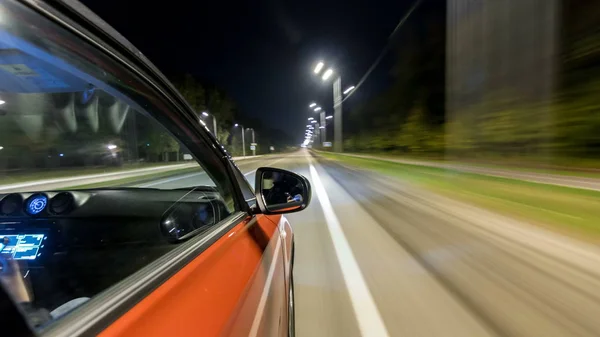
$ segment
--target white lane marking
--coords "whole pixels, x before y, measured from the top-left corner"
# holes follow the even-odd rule
[[[205,174],[205,172],[198,172],[196,173],[188,174],[183,176],[170,178],[157,181],[150,183],[143,184],[137,186],[143,188],[153,186],[183,179],[193,177],[193,176]]]
[[[312,163],[311,159],[308,157],[310,171],[314,190],[317,195],[325,216],[325,219],[332,239],[335,252],[341,268],[345,284],[347,288],[358,325],[362,336],[385,337],[389,335],[379,312],[358,265],[332,206],[327,193],[318,173]]]
[[[276,246],[271,260],[267,277],[256,312],[254,318],[249,335],[247,335],[253,337],[257,336],[261,321],[264,315],[264,310],[266,303],[270,290],[272,284],[276,266],[277,266],[278,256],[281,249],[281,240],[277,232],[276,232],[272,238],[272,239],[276,240]],[[264,257],[267,255],[263,255],[263,259]],[[268,247],[265,249],[269,249]]]

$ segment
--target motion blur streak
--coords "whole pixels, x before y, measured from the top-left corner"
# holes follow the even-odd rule
[[[296,233],[296,260],[294,274],[296,294],[296,324],[298,336],[368,336],[361,321],[366,318],[368,306],[364,304],[355,307],[353,296],[358,295],[348,279],[345,263],[355,264],[373,301],[373,314],[378,312],[382,323],[390,336],[597,336],[600,331],[600,297],[596,295],[600,282],[600,249],[594,245],[555,232],[494,210],[450,197],[416,181],[402,179],[378,168],[366,167],[364,163],[386,163],[373,158],[363,159],[333,155],[318,151],[309,152],[313,158],[306,158],[306,151],[286,154],[277,166],[294,170],[310,178],[318,202],[301,214],[288,215]],[[338,234],[343,235],[351,256],[338,254]],[[436,179],[445,179],[457,174],[449,172],[447,176],[437,173]],[[409,166],[403,164],[392,164],[400,171]],[[428,170],[422,166],[413,166],[408,170]],[[339,232],[332,231],[331,225],[339,224]]]

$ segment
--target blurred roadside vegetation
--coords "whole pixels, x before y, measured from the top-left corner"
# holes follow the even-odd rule
[[[484,162],[533,167],[569,167],[591,169],[600,168],[600,2],[575,0],[540,2],[533,8],[530,1],[504,2],[482,1],[488,8],[470,8],[471,12],[459,18],[456,26],[448,25],[445,11],[439,9],[441,2],[418,9],[425,12],[423,22],[413,22],[404,26],[396,44],[393,66],[390,71],[391,85],[385,90],[359,105],[352,106],[347,118],[344,143],[345,151],[395,154],[409,156]],[[509,10],[512,20],[502,21],[502,10]]]

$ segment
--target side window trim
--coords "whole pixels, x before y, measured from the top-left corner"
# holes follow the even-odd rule
[[[68,337],[96,335],[136,304],[209,247],[231,229],[243,221],[249,216],[246,212],[238,211],[230,216],[203,236],[197,236],[192,238],[171,251],[115,285],[96,296],[79,309],[40,332],[43,336],[60,337]]]

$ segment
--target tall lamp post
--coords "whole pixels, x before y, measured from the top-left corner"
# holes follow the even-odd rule
[[[204,111],[200,114],[204,117],[208,117],[210,115],[212,116],[213,126],[213,134],[217,139],[217,123],[215,115],[213,113],[212,115],[205,111]]]
[[[322,126],[325,125],[325,112],[321,107],[316,105],[316,103],[311,103],[308,108],[312,108],[315,113],[319,113],[321,115],[320,116],[319,120],[317,120]],[[323,128],[323,135],[321,138],[321,144],[326,141],[326,130],[327,129]]]
[[[314,140],[317,144],[321,143],[322,146],[321,139],[321,137],[319,125],[318,121],[314,119],[312,119],[311,121],[310,119],[311,126],[311,130],[314,130],[313,134]]]
[[[246,156],[245,151],[245,144],[244,127],[241,125],[236,123],[234,126],[234,127],[238,127],[238,125],[241,129],[242,139],[243,155],[244,157]]]
[[[253,156],[257,155],[255,153],[256,149],[256,145],[253,144],[256,144],[255,139],[255,130],[252,128],[247,128],[247,130],[251,130],[252,132],[252,145],[251,143],[252,149],[252,154]]]
[[[354,89],[354,86],[348,87],[342,94],[341,85],[341,76],[337,75],[333,83],[333,91],[334,123],[334,152],[343,152],[342,131],[342,99],[344,94],[348,94],[350,91]],[[328,68],[321,77],[323,81],[327,81],[333,74],[334,72],[332,68]],[[324,68],[325,64],[320,60],[314,68],[314,73],[319,75]]]

